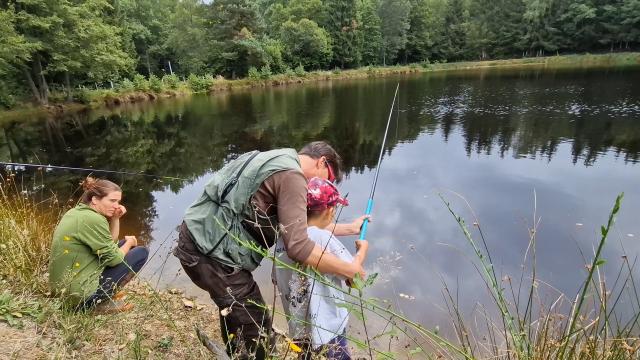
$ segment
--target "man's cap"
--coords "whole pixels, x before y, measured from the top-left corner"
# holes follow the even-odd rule
[[[345,206],[349,205],[347,199],[340,197],[340,193],[334,184],[327,180],[315,177],[308,182],[307,201],[307,210],[323,210],[327,208],[336,206],[338,203]]]

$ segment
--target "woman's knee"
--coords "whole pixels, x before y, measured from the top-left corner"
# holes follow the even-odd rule
[[[127,264],[134,272],[139,272],[142,267],[146,262],[148,258],[149,252],[147,248],[140,246],[130,249],[126,254],[124,259]]]

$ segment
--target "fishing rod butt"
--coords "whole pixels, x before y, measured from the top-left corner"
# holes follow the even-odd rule
[[[369,217],[366,217],[363,222],[361,228],[359,240],[363,240],[365,239],[369,221]],[[371,214],[374,202],[372,198],[368,199],[367,207],[365,212],[365,216],[369,216]]]

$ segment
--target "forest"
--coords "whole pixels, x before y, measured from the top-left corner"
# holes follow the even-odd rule
[[[72,90],[81,87],[114,87],[114,83],[130,84],[137,79],[148,79],[149,83],[172,82],[192,76],[213,76],[231,79],[246,77],[251,71],[269,74],[296,74],[318,69],[344,69],[414,63],[429,63],[530,57],[572,53],[626,51],[640,47],[640,0],[253,0],[0,0],[0,107],[10,108],[17,99],[27,99],[45,106],[54,90],[67,95],[71,101]]]

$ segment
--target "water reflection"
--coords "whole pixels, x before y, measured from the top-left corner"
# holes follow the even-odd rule
[[[469,260],[468,246],[437,195],[441,193],[468,218],[471,214],[449,189],[463,194],[474,207],[488,236],[488,246],[495,251],[496,265],[506,274],[518,274],[528,245],[527,225],[532,223],[534,188],[537,194],[538,214],[543,217],[538,246],[541,276],[569,295],[578,287],[584,262],[577,249],[589,254],[598,226],[603,222],[617,193],[628,192],[618,226],[621,232],[607,252],[610,259],[619,256],[623,244],[628,252],[640,249],[625,234],[640,234],[635,216],[640,210],[640,191],[637,186],[640,143],[640,71],[519,71],[511,70],[349,81],[191,97],[82,113],[55,119],[28,119],[2,124],[0,139],[0,160],[121,170],[182,178],[178,180],[132,176],[107,176],[123,185],[128,214],[122,228],[151,240],[152,252],[157,255],[148,270],[154,279],[177,286],[185,286],[177,263],[167,254],[184,210],[199,194],[209,174],[240,153],[257,148],[298,147],[311,140],[326,139],[343,155],[349,176],[341,188],[349,193],[352,206],[344,210],[344,218],[352,218],[362,213],[376,161],[395,84],[400,81],[399,108],[395,111],[378,188],[375,220],[371,228],[372,251],[371,268],[384,274],[371,294],[392,299],[410,315],[429,324],[449,323],[447,313],[436,308],[425,310],[420,304],[442,304],[441,279],[461,290],[461,306],[472,310],[486,293]],[[45,188],[69,198],[77,189],[81,174],[55,171],[33,177],[33,171],[24,171],[25,183],[44,182]],[[417,297],[414,301],[398,297],[399,292]],[[259,274],[268,285],[268,270]]]

